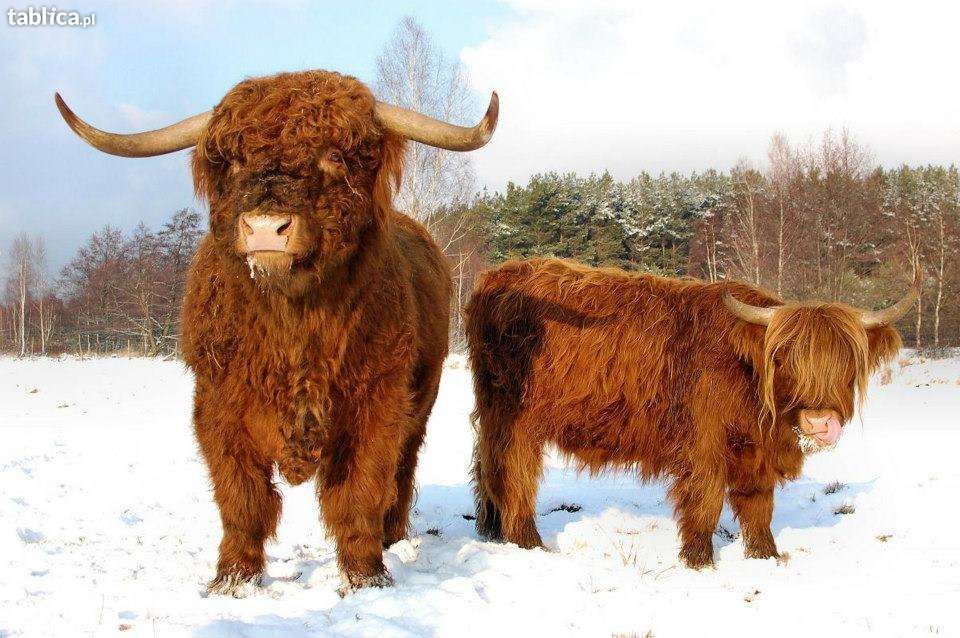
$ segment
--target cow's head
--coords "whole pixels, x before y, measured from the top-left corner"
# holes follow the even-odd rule
[[[193,175],[197,194],[210,202],[210,229],[220,257],[248,266],[251,277],[265,290],[275,290],[298,297],[327,274],[349,269],[360,247],[383,239],[382,231],[389,222],[393,190],[399,182],[406,139],[446,149],[464,151],[479,148],[489,140],[497,123],[498,101],[495,92],[483,120],[473,128],[458,127],[375,99],[369,89],[357,79],[326,71],[307,71],[246,80],[234,87],[213,110],[156,131],[126,135],[102,132],[77,118],[57,94],[56,103],[66,122],[80,137],[104,152],[129,157],[148,157],[194,146]]]
[[[892,324],[905,314],[917,299],[915,290],[894,304],[882,311],[862,311],[840,303],[798,303],[769,307],[751,306],[726,293],[724,303],[731,312],[744,321],[765,327],[762,346],[756,354],[764,406],[776,422],[788,425],[797,433],[802,451],[809,453],[832,447],[839,438],[843,427],[852,417],[855,406],[863,400],[870,375],[881,365],[894,357],[900,346],[900,338]]]

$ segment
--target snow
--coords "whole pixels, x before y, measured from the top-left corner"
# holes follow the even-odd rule
[[[242,599],[204,595],[204,585],[213,573],[220,530],[204,467],[197,454],[190,427],[191,377],[179,362],[143,359],[0,359],[0,637],[125,635],[225,637],[315,636],[628,635],[960,635],[960,542],[956,502],[960,489],[960,419],[960,357],[926,362],[905,351],[886,381],[874,380],[863,417],[849,424],[836,450],[809,459],[803,478],[778,492],[773,534],[787,560],[745,560],[736,522],[726,509],[715,537],[717,568],[694,573],[679,564],[676,530],[662,484],[641,485],[628,476],[580,477],[551,456],[538,503],[540,528],[549,552],[478,541],[466,514],[473,512],[467,470],[473,435],[467,418],[472,404],[469,372],[461,359],[449,360],[418,473],[419,490],[410,538],[390,548],[385,559],[397,582],[393,588],[361,591],[341,599],[332,543],[324,536],[311,486],[284,487],[285,508],[277,541],[268,545],[268,574],[261,589]]]

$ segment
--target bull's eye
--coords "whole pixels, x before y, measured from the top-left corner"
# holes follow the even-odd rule
[[[342,153],[336,149],[332,149],[327,152],[326,156],[326,160],[332,163],[339,164],[343,164],[343,158]]]

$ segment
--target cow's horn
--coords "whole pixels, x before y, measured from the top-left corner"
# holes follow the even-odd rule
[[[767,325],[771,322],[777,307],[760,307],[747,304],[733,297],[730,292],[726,292],[723,298],[723,302],[730,311],[741,319],[748,322],[760,325]]]
[[[443,149],[455,151],[468,151],[477,149],[485,145],[491,137],[497,125],[499,106],[498,94],[493,91],[486,114],[475,127],[462,127],[438,120],[409,109],[378,101],[375,107],[375,116],[387,128],[409,139]]]
[[[919,297],[919,289],[915,286],[894,304],[882,310],[876,311],[862,311],[861,316],[861,321],[863,325],[867,329],[881,325],[888,325],[894,323],[907,313]]]
[[[147,157],[165,154],[194,146],[198,141],[200,134],[211,118],[212,110],[185,119],[169,126],[155,130],[130,134],[120,134],[102,131],[88,124],[73,113],[57,92],[54,99],[58,110],[70,128],[80,137],[97,149],[109,154],[126,157]]]

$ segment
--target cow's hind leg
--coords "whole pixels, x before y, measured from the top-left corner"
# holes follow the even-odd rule
[[[216,424],[199,403],[195,411],[198,442],[208,468],[213,486],[214,499],[220,511],[223,533],[215,578],[208,585],[209,592],[240,596],[246,586],[259,584],[265,565],[264,542],[274,535],[281,510],[281,498],[272,481],[273,463],[262,456],[253,448],[253,443],[238,424]]]
[[[529,435],[530,430],[524,427],[523,419],[517,419],[509,431],[497,431],[481,428],[477,444],[475,476],[477,495],[477,528],[479,533],[492,539],[515,543],[520,547],[528,549],[542,546],[542,541],[535,523],[535,508],[538,486],[542,471],[543,444]]]
[[[670,492],[677,511],[681,545],[680,557],[688,567],[699,569],[713,564],[713,549],[712,538],[722,510],[725,487],[721,477],[709,474],[686,475],[677,479]]]
[[[770,527],[774,503],[773,488],[766,489],[744,490],[731,489],[729,499],[735,514],[740,522],[743,536],[746,557],[764,559],[778,556],[777,548]]]

